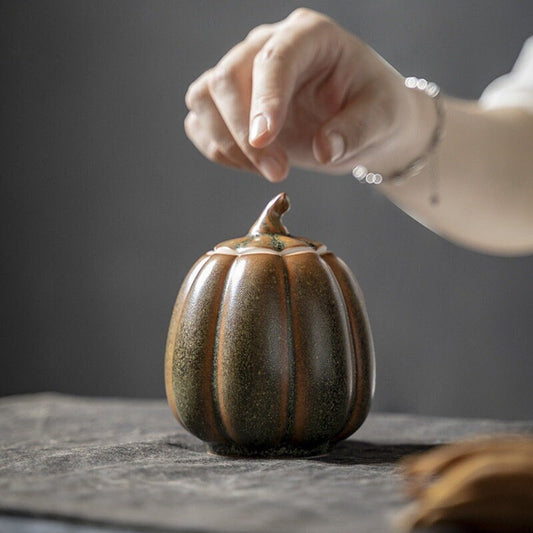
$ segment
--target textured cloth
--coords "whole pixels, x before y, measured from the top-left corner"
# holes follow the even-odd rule
[[[533,111],[533,37],[530,37],[525,43],[521,52],[511,72],[494,80],[485,90],[480,99],[480,104],[486,108],[511,107],[523,107]]]
[[[451,441],[471,435],[507,432],[533,433],[533,422],[505,422],[435,418],[394,414],[372,414],[356,435],[338,445],[330,455],[311,459],[285,460],[253,460],[231,459],[206,454],[202,443],[184,431],[173,419],[165,402],[161,400],[92,399],[50,394],[0,398],[0,515],[13,514],[71,520],[87,524],[138,527],[145,531],[168,530],[176,531],[323,532],[391,532],[390,517],[405,503],[395,462],[406,454],[427,449],[430,445]]]

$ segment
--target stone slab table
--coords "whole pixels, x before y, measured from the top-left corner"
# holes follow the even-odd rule
[[[502,422],[487,420],[436,418],[409,415],[372,413],[361,429],[348,440],[340,443],[330,455],[313,459],[281,460],[255,460],[231,459],[206,454],[202,443],[187,433],[175,422],[164,400],[145,400],[86,398],[47,393],[0,398],[0,532],[60,533],[75,531],[80,533],[137,531],[246,532],[392,532],[391,518],[405,503],[395,462],[405,455],[475,434],[511,432],[533,433],[533,422]]]

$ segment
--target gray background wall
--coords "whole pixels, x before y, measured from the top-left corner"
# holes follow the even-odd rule
[[[420,226],[373,191],[347,177],[328,177],[293,170],[287,182],[275,186],[254,176],[217,167],[198,154],[183,134],[184,96],[188,84],[258,23],[280,20],[300,3],[289,1],[83,1],[12,1],[0,3],[0,52],[2,297],[0,394],[50,390],[93,395],[162,396],[162,364],[166,331],[174,297],[186,272],[198,256],[219,241],[245,233],[267,200],[283,189],[289,193],[294,208],[285,219],[290,231],[324,241],[353,268],[365,292],[375,337],[378,371],[375,409],[449,415],[531,418],[533,394],[533,257],[508,259],[480,255],[451,245]],[[533,30],[533,3],[525,1],[362,0],[346,2],[311,1],[305,4],[327,13],[369,42],[403,74],[422,75],[439,83],[447,93],[474,99],[491,79],[509,70],[524,40]]]

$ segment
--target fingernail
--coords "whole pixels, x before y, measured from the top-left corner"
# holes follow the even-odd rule
[[[252,142],[256,140],[262,136],[268,131],[269,127],[269,123],[266,116],[262,114],[258,114],[260,115],[255,116],[253,120],[251,125],[249,137],[249,141]]]
[[[335,132],[331,132],[326,135],[329,143],[330,153],[330,162],[332,163],[338,161],[344,155],[345,149],[345,143],[344,139],[341,134]]]
[[[269,181],[275,181],[279,180],[283,172],[283,169],[281,164],[278,160],[271,156],[268,156],[261,160],[260,165],[260,169],[262,173],[266,176]]]

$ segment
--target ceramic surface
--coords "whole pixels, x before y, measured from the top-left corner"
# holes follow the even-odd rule
[[[367,416],[374,388],[374,353],[371,333],[361,290],[347,266],[321,243],[291,235],[281,222],[281,217],[289,208],[289,199],[283,192],[271,201],[245,237],[225,241],[200,258],[189,272],[178,295],[171,320],[166,348],[165,375],[167,398],[174,415],[185,428],[208,444],[212,452],[225,455],[248,456],[302,456],[326,453],[332,445],[353,433]]]

